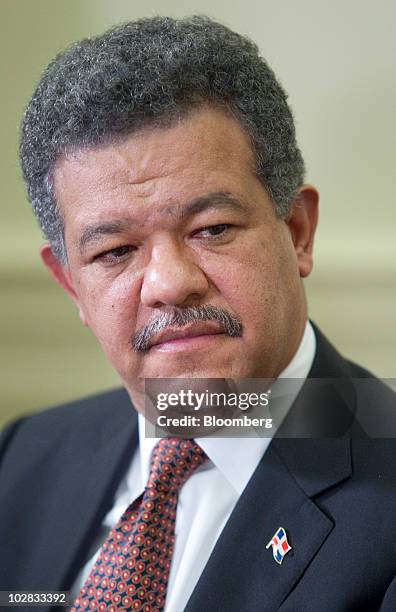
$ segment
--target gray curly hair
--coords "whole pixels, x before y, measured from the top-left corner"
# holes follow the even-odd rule
[[[67,263],[63,223],[53,192],[53,173],[56,162],[71,149],[106,145],[148,125],[166,126],[189,112],[194,107],[205,104],[219,105],[234,115],[248,134],[255,157],[257,175],[270,196],[279,217],[284,218],[304,178],[304,163],[296,141],[294,123],[285,92],[253,42],[203,15],[178,20],[167,17],[147,18],[117,26],[94,38],[88,38],[74,44],[56,57],[47,67],[27,107],[21,126],[20,159],[29,199],[42,230],[56,257],[63,263]]]

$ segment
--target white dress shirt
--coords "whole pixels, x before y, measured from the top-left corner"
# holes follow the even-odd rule
[[[183,486],[179,496],[175,530],[176,538],[166,597],[165,612],[182,612],[186,605],[219,537],[239,498],[271,441],[271,438],[252,437],[240,438],[218,438],[210,436],[197,439],[198,443],[210,459],[194,472]],[[114,506],[105,517],[103,523],[103,533],[95,543],[94,554],[80,572],[73,586],[72,598],[76,597],[80,589],[86,580],[109,530],[114,527],[130,503],[142,493],[149,476],[151,453],[158,439],[144,437],[144,417],[139,414],[139,446],[132,459],[129,469],[120,484],[115,495]],[[289,410],[311,368],[316,349],[316,340],[311,324],[307,322],[302,340],[297,351],[289,364],[279,377],[299,379],[297,385],[293,385],[293,394],[288,396],[287,401]]]

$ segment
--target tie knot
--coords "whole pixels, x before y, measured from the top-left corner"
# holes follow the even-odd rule
[[[189,439],[169,438],[164,438],[159,440],[153,450],[151,460],[151,469],[148,484],[148,489],[155,489],[159,491],[171,490],[179,490],[193,472],[207,460],[207,456],[198,444]]]

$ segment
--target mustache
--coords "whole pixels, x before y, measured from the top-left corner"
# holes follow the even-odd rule
[[[219,323],[224,333],[232,337],[242,337],[243,327],[241,320],[236,316],[231,314],[225,310],[211,305],[204,305],[202,306],[193,306],[175,310],[170,313],[162,313],[159,317],[136,332],[132,338],[132,347],[135,352],[145,352],[150,348],[154,336],[168,327],[183,327],[193,322],[202,321],[215,321]]]

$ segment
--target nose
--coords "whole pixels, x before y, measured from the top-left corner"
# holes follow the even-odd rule
[[[192,259],[187,247],[170,238],[166,238],[153,246],[150,256],[150,261],[145,269],[141,291],[141,302],[146,306],[154,308],[166,305],[181,306],[199,302],[208,290],[209,286],[208,280],[203,271]]]

